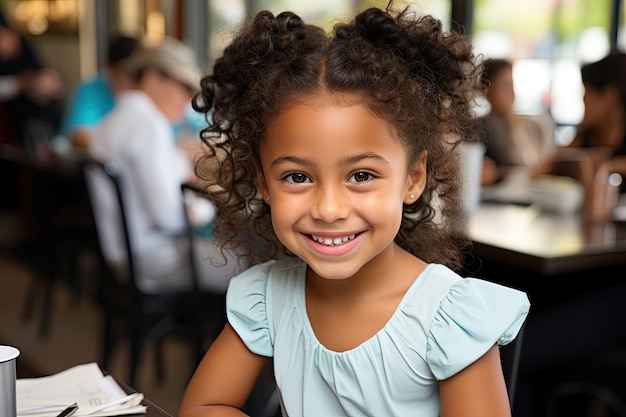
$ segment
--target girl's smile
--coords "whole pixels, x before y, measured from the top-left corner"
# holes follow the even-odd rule
[[[351,277],[371,262],[392,266],[394,261],[389,254],[402,220],[403,204],[410,203],[409,194],[420,195],[425,179],[424,159],[409,170],[407,152],[389,124],[360,104],[350,104],[324,94],[312,96],[283,108],[268,124],[265,137],[260,147],[262,167],[259,177],[261,190],[271,208],[273,226],[278,237],[285,246],[302,259],[320,276],[331,279],[343,279]]]
[[[310,245],[312,249],[322,255],[333,256],[340,256],[348,253],[356,246],[363,236],[363,232],[358,234],[344,235],[334,237],[327,235],[311,235],[309,236],[311,240]]]

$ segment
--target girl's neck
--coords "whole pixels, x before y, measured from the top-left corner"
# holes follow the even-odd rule
[[[318,275],[310,267],[307,272],[307,291],[319,294],[329,299],[336,298],[344,299],[366,297],[370,294],[383,292],[397,285],[403,288],[407,288],[425,267],[425,263],[404,250],[394,243],[383,252],[366,264],[354,275],[350,278],[338,280],[327,279]]]
[[[384,260],[378,258],[363,266],[359,272],[350,278],[341,280],[331,280],[320,277],[309,268],[307,275],[305,296],[307,317],[318,341],[328,349],[341,352],[356,348],[382,330],[393,316],[408,290],[427,265],[423,262],[395,245],[389,248]]]

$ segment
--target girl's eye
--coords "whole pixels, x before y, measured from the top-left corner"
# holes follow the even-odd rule
[[[306,183],[311,181],[310,180],[305,174],[298,172],[294,172],[296,173],[291,173],[286,175],[283,179],[289,183],[296,184]]]
[[[366,182],[371,180],[374,179],[374,175],[368,172],[364,171],[357,171],[350,176],[349,181],[352,182]]]

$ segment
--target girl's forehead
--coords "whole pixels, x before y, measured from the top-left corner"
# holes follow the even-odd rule
[[[290,154],[305,155],[346,155],[356,153],[386,154],[390,152],[396,156],[405,154],[404,146],[395,133],[390,123],[378,116],[360,103],[350,104],[344,101],[326,101],[318,96],[294,102],[280,111],[267,126],[265,137],[260,146],[262,155],[273,156]]]
[[[350,136],[363,139],[374,136],[385,142],[391,140],[397,143],[403,144],[394,125],[383,116],[367,105],[368,101],[364,96],[353,93],[338,93],[323,91],[303,95],[285,102],[278,111],[266,120],[265,133],[259,144],[261,148],[267,144],[268,139],[274,141],[283,141],[284,146],[289,146],[293,137],[306,137],[310,140],[315,140],[320,136],[346,137]]]
[[[279,120],[292,111],[295,107],[302,106],[308,107],[314,110],[319,110],[331,107],[340,108],[357,108],[362,112],[369,114],[371,117],[379,119],[384,123],[388,122],[383,115],[379,112],[370,104],[371,100],[363,94],[352,92],[334,92],[326,90],[322,90],[314,92],[302,94],[288,99],[279,106],[277,111],[266,118],[266,126],[274,123]]]
[[[363,119],[376,120],[377,125],[384,126],[395,136],[395,130],[390,122],[384,117],[373,109],[361,95],[346,93],[329,93],[325,92],[305,95],[286,101],[266,122],[266,128],[271,129],[286,123],[295,123],[296,127],[306,123],[313,119],[333,119],[337,123],[329,127],[339,130],[354,122],[354,114]],[[343,120],[338,114],[349,114],[353,116]],[[314,127],[318,127],[314,122]]]

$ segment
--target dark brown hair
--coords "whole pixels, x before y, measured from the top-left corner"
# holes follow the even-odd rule
[[[423,151],[428,152],[426,189],[416,203],[404,206],[403,222],[395,240],[400,246],[427,262],[441,263],[456,269],[461,265],[461,249],[467,243],[458,226],[461,216],[456,145],[468,134],[471,120],[470,103],[480,87],[480,71],[468,40],[460,34],[444,32],[440,21],[430,16],[415,16],[407,9],[398,13],[372,8],[359,13],[351,22],[336,25],[330,37],[319,27],[306,24],[295,13],[285,12],[275,16],[270,11],[262,11],[241,30],[214,65],[213,72],[201,80],[201,92],[193,99],[196,110],[210,114],[211,123],[201,134],[207,150],[196,166],[197,175],[205,181],[207,190],[217,208],[218,217],[217,236],[228,247],[246,243],[255,261],[265,261],[285,251],[272,228],[269,208],[260,197],[257,190],[256,171],[260,166],[259,145],[264,138],[267,121],[284,106],[305,95],[329,91],[344,99],[355,99],[389,122],[406,148],[408,164],[414,163]]]
[[[600,90],[612,85],[619,91],[620,97],[626,107],[626,54],[619,51],[612,51],[610,54],[598,61],[581,66],[581,78],[584,85],[593,87]]]

